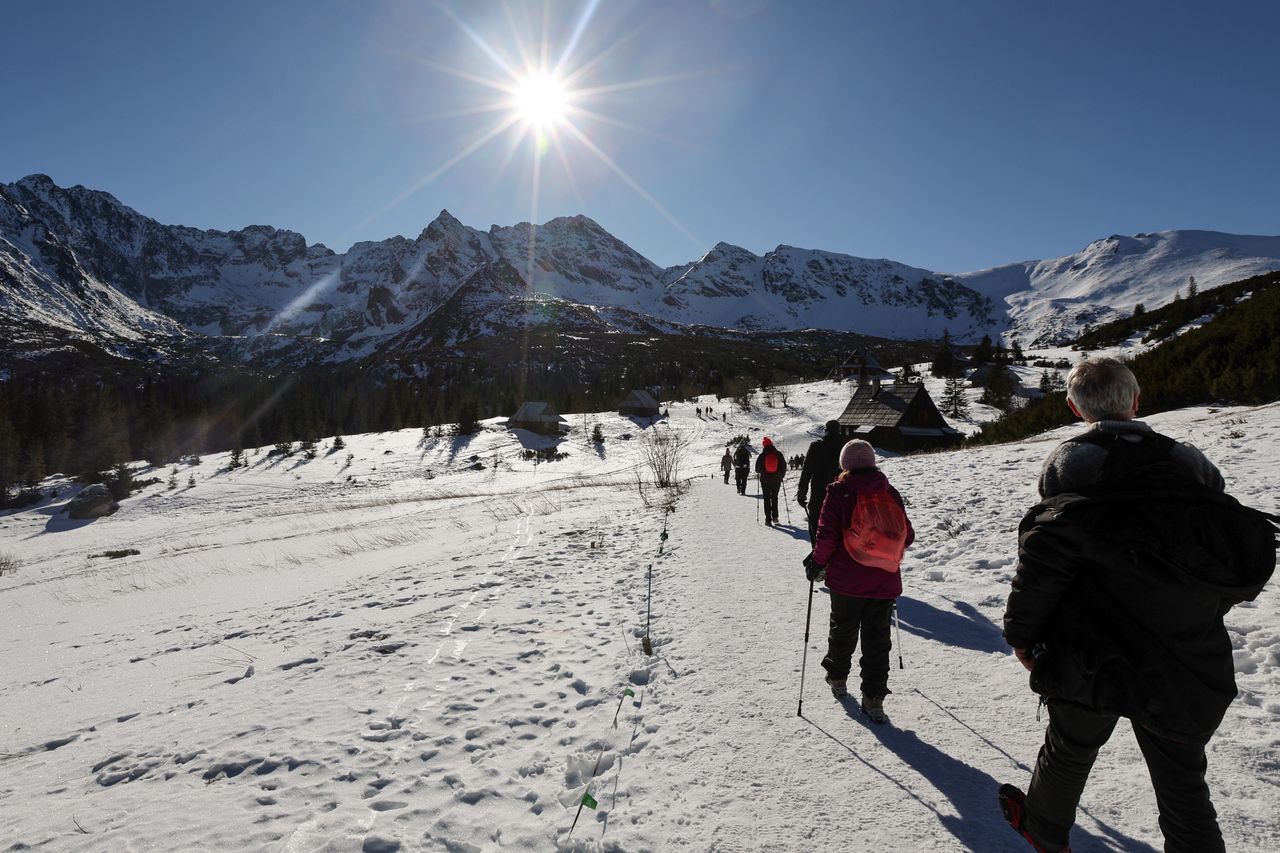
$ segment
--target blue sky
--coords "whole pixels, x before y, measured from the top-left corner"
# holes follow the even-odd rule
[[[4,3],[4,132],[0,134],[0,182],[35,172],[106,191],[162,222],[223,229],[263,223],[291,229],[340,251],[358,241],[417,234],[443,208],[477,228],[584,213],[661,266],[687,262],[722,240],[762,253],[781,243],[897,260],[949,273],[1067,253],[1108,234],[1186,228],[1280,235],[1280,71],[1273,60],[1280,4],[1270,2],[854,2],[756,0],[427,2],[70,2],[46,0]],[[569,116],[582,138],[561,125],[539,159],[534,135],[510,129],[443,172],[441,168],[510,113],[473,111],[503,97],[475,78],[508,79],[498,62],[520,66],[517,39],[534,55],[560,56],[582,26],[566,67],[582,68],[575,105],[592,113]]]

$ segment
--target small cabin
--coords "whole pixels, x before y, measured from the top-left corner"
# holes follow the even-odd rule
[[[637,389],[631,391],[629,395],[618,405],[618,413],[625,416],[656,417],[660,416],[660,404],[648,390]]]
[[[856,381],[859,385],[878,380],[882,382],[895,380],[895,374],[883,368],[872,355],[861,348],[852,352],[838,368],[841,379]]]
[[[902,453],[955,446],[963,440],[963,435],[947,424],[922,383],[895,382],[888,384],[874,381],[858,385],[852,398],[838,419],[842,439],[846,441],[856,438],[866,440],[875,447]]]
[[[557,435],[563,430],[568,430],[568,422],[556,412],[550,403],[537,401],[526,401],[508,421],[506,426],[510,429],[524,429],[546,435]]]

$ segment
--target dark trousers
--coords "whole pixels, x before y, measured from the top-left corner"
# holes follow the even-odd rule
[[[816,535],[821,509],[821,500],[815,502],[811,497],[806,509],[809,536],[811,545],[816,544]]]
[[[1086,780],[1102,745],[1110,738],[1119,718],[1061,702],[1050,702],[1048,706],[1050,720],[1026,798],[1026,829],[1044,845],[1054,849],[1066,846]],[[1156,735],[1134,722],[1132,727],[1148,768],[1159,810],[1159,824],[1165,839],[1165,853],[1212,853],[1226,851],[1205,780],[1207,763],[1204,745],[1175,742]]]
[[[774,484],[761,483],[761,489],[763,495],[765,518],[774,522],[778,522],[779,502],[779,493],[782,483]]]
[[[724,474],[724,483],[726,484],[729,482],[730,470],[729,468],[725,468],[723,472]]]
[[[890,634],[890,622],[894,601],[890,599],[873,599],[848,596],[832,591],[828,651],[822,662],[830,678],[836,680],[847,679],[851,670],[852,656],[857,647],[860,632],[862,644],[860,662],[861,693],[868,697],[883,697],[889,693],[887,686],[891,645]]]
[[[735,467],[735,481],[739,494],[745,494],[749,476],[749,469],[746,467]]]

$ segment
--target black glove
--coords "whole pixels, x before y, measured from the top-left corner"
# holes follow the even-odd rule
[[[814,582],[822,582],[825,578],[825,567],[817,562],[812,552],[804,558],[803,563],[807,580]]]
[[[806,497],[802,494],[797,496],[797,503],[803,508],[807,508],[807,501]]]

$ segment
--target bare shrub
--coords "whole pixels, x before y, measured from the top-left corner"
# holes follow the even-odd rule
[[[675,429],[662,429],[654,428],[646,433],[641,444],[641,457],[654,478],[656,485],[663,488],[670,488],[676,486],[678,482],[680,465],[687,450],[688,440]]]
[[[19,561],[9,553],[0,553],[0,576],[16,573],[20,565]]]

